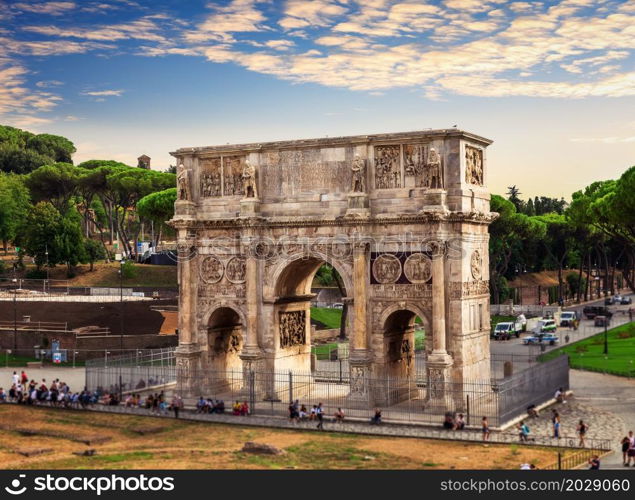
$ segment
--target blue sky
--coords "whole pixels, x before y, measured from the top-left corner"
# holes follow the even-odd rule
[[[75,0],[51,1],[0,1],[0,122],[31,130],[65,135],[77,144],[76,162],[92,158],[112,158],[133,164],[142,152],[152,156],[154,168],[166,168],[173,160],[168,153],[180,147],[256,141],[458,127],[495,140],[488,153],[491,191],[501,193],[515,183],[524,195],[566,196],[596,179],[616,177],[635,161],[635,2],[627,0],[555,0],[533,1],[479,0],[234,0],[214,2],[187,1]]]

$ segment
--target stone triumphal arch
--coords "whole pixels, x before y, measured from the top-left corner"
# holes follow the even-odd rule
[[[452,129],[442,130],[178,149],[173,155],[178,159],[177,200],[172,224],[178,235],[180,294],[178,364],[180,373],[232,370],[309,371],[311,366],[310,302],[312,277],[324,262],[331,264],[342,277],[350,312],[348,318],[351,394],[372,392],[372,380],[388,376],[403,380],[413,376],[414,322],[418,316],[426,326],[426,370],[430,383],[490,379],[489,341],[488,226],[495,215],[490,213],[485,149],[492,141],[467,132]]]

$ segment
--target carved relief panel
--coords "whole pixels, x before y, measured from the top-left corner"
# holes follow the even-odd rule
[[[467,145],[465,146],[466,168],[466,183],[482,186],[483,184],[483,151],[484,150]]]
[[[245,258],[241,257],[234,257],[228,261],[226,268],[225,275],[230,283],[245,283],[246,267],[246,262]]]
[[[213,256],[206,256],[202,258],[200,265],[200,274],[203,281],[207,283],[215,283],[219,282],[222,278],[224,273],[224,267],[221,261],[217,258]]]
[[[234,157],[223,157],[224,196],[238,195],[242,195],[244,194],[242,173],[243,175],[243,167],[242,162],[243,158],[238,156]]]
[[[430,187],[426,185],[426,162],[428,154],[428,149],[427,145],[417,144],[407,144],[403,146],[403,155],[405,174],[407,176],[413,176],[415,179],[415,187]]]
[[[375,259],[372,265],[372,271],[374,279],[379,283],[383,284],[388,283],[395,283],[400,278],[402,271],[401,261],[393,255],[389,254],[382,254]]]
[[[431,259],[422,253],[412,253],[406,260],[404,264],[404,273],[407,279],[412,283],[425,283],[429,281],[432,275]]]
[[[374,150],[375,174],[375,185],[376,189],[400,188],[402,185],[401,178],[400,155],[400,145],[390,145],[388,146],[376,146]]]
[[[208,159],[202,159],[199,164],[200,166],[200,193],[202,198],[215,197],[221,196],[221,158],[210,158]]]
[[[279,322],[280,348],[285,348],[294,346],[303,345],[306,343],[306,311],[301,311],[279,312]]]

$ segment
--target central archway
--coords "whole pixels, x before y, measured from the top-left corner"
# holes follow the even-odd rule
[[[350,272],[346,266],[323,255],[303,253],[291,256],[279,263],[273,273],[273,332],[274,370],[294,370],[306,372],[311,371],[311,302],[316,296],[311,290],[316,274],[322,265],[327,264],[337,271],[342,279],[345,295],[351,292],[351,281]]]

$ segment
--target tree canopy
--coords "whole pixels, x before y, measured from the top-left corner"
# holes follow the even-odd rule
[[[63,137],[49,134],[36,134],[9,126],[0,126],[0,171],[27,174],[43,165],[61,162],[72,163],[72,156],[76,150],[74,144],[69,140]]]

